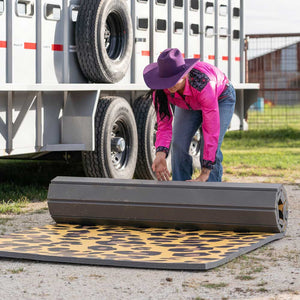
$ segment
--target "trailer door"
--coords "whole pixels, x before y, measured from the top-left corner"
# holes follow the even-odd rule
[[[151,36],[151,61],[156,62],[158,57],[162,51],[168,48],[168,6],[170,5],[169,1],[165,0],[154,0],[151,8],[153,19],[152,17]]]
[[[131,65],[129,65],[127,72],[123,78],[118,82],[121,84],[127,84],[132,82],[131,79]],[[126,1],[128,8],[128,12],[131,13],[131,0],[126,0]]]
[[[241,61],[240,54],[240,0],[232,0],[231,8],[232,20],[231,42],[232,43],[231,50],[232,51],[231,58],[231,81],[236,82],[240,82],[240,65]]]
[[[187,58],[196,58],[200,59],[200,5],[199,0],[187,0],[188,5],[186,15],[186,23],[187,23],[185,27],[187,29],[186,34],[187,40],[187,44],[185,52],[187,53]]]
[[[203,39],[202,37],[203,43],[203,53],[200,54],[204,56],[201,60],[208,62],[212,64],[215,64],[215,36],[216,32],[215,23],[215,1],[213,0],[209,0],[211,1],[204,1],[203,14]]]
[[[14,13],[12,15],[12,73],[13,83],[36,83],[36,47],[37,49],[36,40],[36,0],[18,0],[16,1],[11,1],[12,3]]]
[[[228,74],[228,63],[229,59],[228,54],[228,6],[228,0],[219,0],[218,5],[219,5],[218,12],[218,66],[227,76]]]
[[[63,36],[63,7],[62,0],[41,0],[41,83],[63,83],[63,60],[64,58],[63,53],[64,49]]]
[[[169,38],[170,40],[169,44],[171,45],[171,48],[178,48],[182,53],[184,57],[188,54],[186,53],[185,52],[185,31],[184,29],[186,25],[184,15],[185,17],[185,4],[183,0],[175,0],[171,1],[173,5],[169,8],[170,14],[169,20],[170,32]]]
[[[148,0],[135,0],[132,4],[132,21],[134,29],[134,39],[135,37],[134,45],[134,49],[132,65],[132,79],[134,83],[144,83],[143,76],[143,70],[150,62],[150,9],[150,5]]]

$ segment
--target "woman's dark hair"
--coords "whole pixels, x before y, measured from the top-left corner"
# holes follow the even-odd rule
[[[155,102],[154,100],[155,106],[155,110],[158,111],[159,109],[159,113],[162,120],[163,119],[167,116],[170,118],[171,117],[169,109],[168,100],[166,95],[164,91],[162,90],[155,90]]]

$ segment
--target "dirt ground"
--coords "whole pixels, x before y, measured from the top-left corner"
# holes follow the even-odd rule
[[[5,259],[0,259],[0,299],[70,299],[74,300],[86,298],[90,300],[95,299],[131,299],[196,299],[276,299],[281,300],[300,299],[300,186],[285,186],[288,192],[289,208],[289,223],[286,236],[282,239],[271,243],[213,270],[199,272],[181,271],[171,271],[106,267],[36,262],[32,261]],[[0,216],[0,235],[48,224],[54,223],[48,212],[46,203],[34,203],[28,207],[25,213],[15,216]]]

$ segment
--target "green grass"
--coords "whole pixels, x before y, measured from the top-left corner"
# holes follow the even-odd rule
[[[253,110],[248,110],[248,124],[250,130],[255,129],[263,129],[267,128],[272,129],[278,129],[284,127],[293,126],[298,129],[300,129],[300,105],[288,106],[287,105],[283,106],[277,105],[279,106],[274,106],[264,105],[264,112]]]
[[[228,131],[225,136],[222,146],[222,150],[249,150],[250,147],[259,148],[268,148],[266,149],[281,148],[283,149],[288,148],[300,148],[300,130],[292,127],[282,128],[276,130],[268,129],[260,130],[238,131]]]
[[[238,177],[261,176],[266,177],[265,182],[271,182],[294,183],[299,180],[300,168],[300,129],[290,128],[274,130],[255,130],[232,132],[226,133],[222,147],[224,158],[223,166],[224,168],[224,176],[229,176],[229,178],[233,176]]]
[[[250,280],[254,280],[256,278],[250,275],[239,275],[235,277],[237,279],[246,281]]]
[[[4,201],[0,202],[0,214],[20,214],[22,210],[22,208],[24,208],[28,202],[25,198],[23,200],[11,201],[6,202]]]
[[[262,287],[268,284],[267,282],[262,280],[261,282],[256,285]]]
[[[220,289],[229,285],[226,283],[220,282],[222,283],[211,283],[203,284],[203,287],[213,289]]]
[[[263,293],[267,293],[269,290],[263,287],[262,287],[258,289],[257,288],[257,292]]]
[[[8,269],[7,271],[12,274],[18,274],[24,271],[24,268],[19,268],[17,269]]]
[[[27,203],[32,202],[45,201],[47,197],[47,192],[50,181],[57,176],[84,176],[83,170],[81,164],[76,162],[71,164],[64,161],[48,161],[12,159],[0,159],[0,214],[17,214],[21,213],[23,207],[25,207]]]
[[[290,127],[274,130],[270,129],[260,130],[238,131],[230,131],[226,133],[222,146],[222,150],[224,158],[223,162],[224,174],[223,181],[241,181],[249,179],[254,180],[263,177],[263,182],[278,183],[288,183],[292,184],[299,183],[300,165],[300,129]],[[199,172],[195,172],[194,178],[198,176]]]
[[[2,202],[15,201],[22,201],[20,202],[29,201],[33,202],[36,201],[42,201],[46,199],[47,195],[47,186],[39,185],[38,184],[32,185],[31,184],[25,185],[20,185],[13,182],[10,182],[6,183],[1,183],[0,188],[0,201]]]
[[[65,161],[45,161],[39,160],[5,159],[0,159],[0,183],[4,182],[9,183],[14,183],[15,185],[28,186],[43,186],[47,187],[52,179],[57,176],[66,176],[70,175],[77,176],[83,176],[83,171],[81,163],[73,162],[75,163],[69,163]]]

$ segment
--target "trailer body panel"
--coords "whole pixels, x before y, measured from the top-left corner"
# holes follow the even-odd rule
[[[217,65],[232,81],[237,91],[237,103],[230,130],[247,129],[245,118],[247,110],[256,100],[258,85],[243,84],[243,0],[213,0],[209,1],[191,0],[154,1],[126,0],[132,23],[134,44],[131,63],[125,76],[118,84],[92,84],[84,77],[78,61],[75,34],[78,13],[82,0],[69,0],[13,1],[1,0],[0,5],[0,44],[0,90],[0,156],[17,155],[51,150],[56,151],[75,151],[79,149],[90,151],[95,150],[95,135],[94,120],[97,105],[101,97],[112,96],[121,96],[133,105],[136,98],[149,91],[144,83],[142,73],[146,65],[157,60],[160,53],[167,47],[178,47],[186,58],[196,58]]]

